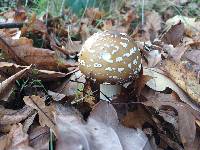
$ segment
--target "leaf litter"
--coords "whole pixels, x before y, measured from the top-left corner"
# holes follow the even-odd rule
[[[0,13],[0,90],[0,147],[4,150],[36,150],[53,148],[62,150],[67,148],[75,150],[80,148],[87,149],[107,150],[114,149],[135,150],[143,149],[148,150],[152,149],[169,150],[200,150],[200,111],[199,106],[200,96],[200,64],[199,60],[200,40],[200,23],[197,16],[190,16],[189,9],[190,5],[200,6],[191,1],[161,2],[156,1],[146,2],[141,16],[142,3],[126,1],[119,9],[107,11],[97,7],[87,7],[80,18],[66,8],[60,16],[53,16],[50,11],[40,17],[30,12],[22,6]],[[77,67],[77,58],[82,45],[87,38],[94,33],[103,30],[114,30],[128,33],[141,50],[143,58],[143,69],[139,78],[135,80],[110,103],[102,101],[98,102],[98,91],[96,85],[84,77]],[[180,5],[184,10],[184,15],[177,14],[173,4]]]

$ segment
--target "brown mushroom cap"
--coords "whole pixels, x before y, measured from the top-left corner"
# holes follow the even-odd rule
[[[141,68],[141,57],[140,50],[136,46],[135,42],[126,34],[113,31],[106,31],[100,32],[94,34],[86,40],[82,47],[79,57],[79,67],[81,72],[92,79],[100,83],[104,83],[105,82],[113,84],[120,84],[125,83],[133,79],[140,72]]]

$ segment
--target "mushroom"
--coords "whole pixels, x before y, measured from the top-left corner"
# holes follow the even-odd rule
[[[134,41],[125,33],[121,33],[114,31],[106,31],[102,32],[97,32],[87,39],[83,45],[79,55],[79,68],[82,73],[87,77],[100,84],[100,99],[105,100],[111,100],[113,96],[119,94],[121,90],[121,86],[122,86],[126,83],[131,81],[137,77],[141,69],[141,56],[140,51],[137,47]]]

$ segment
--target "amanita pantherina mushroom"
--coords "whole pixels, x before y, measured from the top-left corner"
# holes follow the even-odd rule
[[[141,69],[141,57],[140,50],[136,46],[133,40],[125,33],[121,33],[114,31],[105,31],[103,32],[99,32],[94,34],[85,41],[80,52],[79,57],[79,65],[80,71],[84,74],[89,78],[100,84],[100,99],[106,100],[111,99],[115,95],[119,93],[121,89],[121,85],[131,81],[132,80],[137,77]]]

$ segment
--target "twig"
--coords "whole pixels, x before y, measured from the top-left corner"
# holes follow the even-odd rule
[[[21,23],[0,23],[0,29],[7,28],[22,28],[25,23],[23,22],[19,22]]]
[[[144,0],[142,0],[142,10],[141,14],[142,24],[142,29],[144,25]]]

